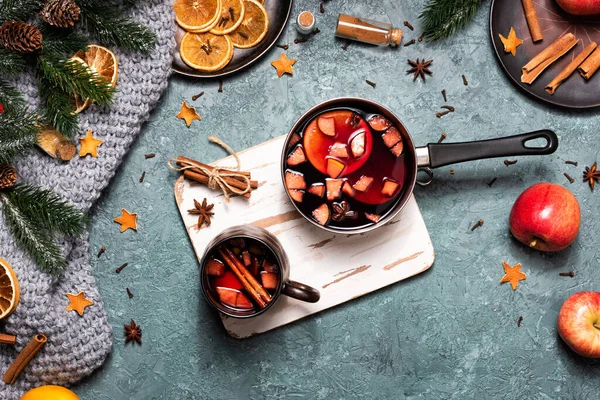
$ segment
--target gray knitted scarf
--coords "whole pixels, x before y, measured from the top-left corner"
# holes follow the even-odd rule
[[[48,338],[46,345],[25,369],[14,385],[6,385],[0,381],[0,399],[17,399],[29,388],[47,384],[68,386],[80,380],[102,365],[112,348],[112,331],[90,265],[90,252],[88,240],[64,240],[62,244],[70,266],[58,280],[40,271],[29,257],[16,247],[3,220],[0,216],[0,257],[8,261],[15,270],[20,284],[21,298],[15,312],[3,321],[0,331],[18,336],[16,346],[0,345],[0,375],[4,373],[17,355],[36,333],[44,333]],[[174,40],[173,12],[170,0],[149,0],[140,2],[130,13],[133,19],[147,26],[157,34],[157,46],[150,55],[133,54],[116,51],[119,62],[119,75],[114,104],[108,110],[93,105],[80,116],[80,138],[90,128],[95,136],[105,142],[100,146],[97,158],[75,156],[69,163],[62,163],[36,151],[15,163],[22,182],[49,188],[85,212],[89,210],[115,173],[124,156],[165,89],[170,75]],[[15,83],[32,107],[39,107],[37,87],[32,74],[24,73]],[[81,318],[75,311],[65,312],[68,302],[67,294],[81,292],[94,301]]]

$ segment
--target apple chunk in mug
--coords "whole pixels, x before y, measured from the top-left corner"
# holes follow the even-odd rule
[[[235,312],[247,312],[258,311],[265,308],[271,301],[280,285],[281,275],[277,260],[272,251],[260,241],[250,238],[238,238],[228,239],[213,249],[206,259],[203,270],[208,279],[208,288],[212,293],[215,300],[219,301],[221,305]]]
[[[300,211],[320,224],[340,229],[352,229],[375,224],[392,210],[403,192],[408,170],[404,154],[401,134],[388,118],[378,114],[368,114],[356,109],[337,108],[328,110],[314,116],[294,134],[294,140],[289,140],[285,160],[285,185],[290,196]]]

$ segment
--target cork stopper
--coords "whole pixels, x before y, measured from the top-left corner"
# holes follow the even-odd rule
[[[311,12],[307,11],[302,11],[298,16],[296,22],[296,28],[298,32],[302,34],[307,35],[313,32],[315,27],[315,17]]]
[[[401,43],[402,39],[402,35],[403,33],[401,29],[392,29],[390,33],[390,44],[395,47],[399,46]]]

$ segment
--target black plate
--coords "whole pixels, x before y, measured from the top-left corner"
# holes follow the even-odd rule
[[[557,5],[555,0],[535,0],[534,4],[543,33],[543,40],[534,44],[531,40],[521,1],[513,0],[493,0],[490,13],[490,30],[492,42],[500,64],[504,70],[517,86],[529,94],[540,100],[559,106],[570,108],[590,108],[600,106],[600,73],[596,73],[588,82],[576,71],[564,82],[557,89],[554,95],[548,94],[543,88],[592,40],[600,45],[600,16],[582,17],[577,17],[567,14]],[[552,43],[559,37],[568,32],[573,33],[580,42],[568,53],[549,67],[530,85],[521,82],[521,68],[537,54]],[[507,37],[511,27],[515,29],[517,35],[524,43],[517,48],[517,53],[514,57],[509,53],[505,53],[499,34]]]
[[[181,59],[179,52],[179,47],[180,41],[186,31],[177,25],[175,36],[177,44],[172,69],[176,72],[184,75],[201,78],[209,78],[222,77],[236,72],[250,65],[256,61],[268,51],[276,42],[285,27],[291,11],[292,0],[267,0],[263,3],[268,13],[269,21],[269,27],[266,35],[261,42],[252,48],[244,49],[234,48],[234,54],[232,59],[222,70],[211,72],[204,72],[195,70],[186,65]]]

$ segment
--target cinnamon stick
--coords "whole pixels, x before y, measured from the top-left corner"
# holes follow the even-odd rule
[[[235,255],[226,247],[222,246],[223,250],[236,265],[236,266],[252,286],[260,295],[267,303],[271,301],[271,297],[266,291],[263,287],[247,269]]]
[[[261,309],[266,307],[266,303],[258,292],[250,283],[245,277],[238,267],[234,260],[235,260],[235,256],[231,257],[227,253],[225,248],[219,247],[218,250],[223,259],[225,263],[234,273],[240,282],[248,293],[259,306]]]
[[[23,349],[16,358],[5,373],[2,380],[7,384],[14,384],[16,380],[22,371],[35,356],[43,347],[47,341],[47,337],[42,334],[37,334],[32,339]]]
[[[578,41],[572,33],[567,33],[558,39],[539,53],[524,66],[522,68],[521,82],[530,84],[550,65],[576,45]]]
[[[0,343],[4,344],[8,344],[13,345],[16,343],[16,337],[17,336],[8,334],[0,333]]]
[[[197,172],[193,170],[185,170],[183,173],[184,177],[194,181],[202,184],[207,185],[209,181],[209,178],[201,173]],[[239,189],[244,190],[245,188],[243,184],[241,186],[243,187],[239,188],[237,183],[241,183],[233,178],[229,179],[225,179],[230,185]],[[251,194],[250,192],[241,195],[246,198],[250,198]]]
[[[593,53],[597,46],[596,42],[591,42],[549,83],[546,85],[545,90],[552,96],[556,90],[566,79],[570,77],[573,72]]]
[[[542,40],[543,36],[538,17],[532,0],[522,0],[522,2],[527,22],[531,36],[533,42],[537,42]]]
[[[600,66],[600,51],[596,48],[587,59],[585,59],[579,67],[578,70],[582,76],[587,80],[589,80],[593,74],[597,71]]]

